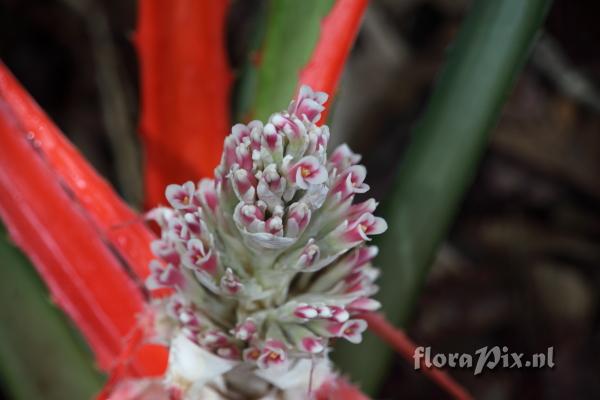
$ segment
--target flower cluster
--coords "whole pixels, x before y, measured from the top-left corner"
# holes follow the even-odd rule
[[[367,325],[359,314],[379,308],[379,303],[369,297],[378,290],[374,283],[379,271],[370,264],[378,248],[364,245],[371,237],[386,230],[386,221],[373,215],[377,204],[373,199],[354,204],[354,195],[368,192],[365,167],[358,164],[361,158],[343,144],[327,157],[328,126],[317,126],[328,95],[302,87],[296,100],[291,103],[287,111],[273,114],[265,125],[259,121],[235,125],[225,141],[222,159],[213,179],[168,186],[165,194],[170,207],[156,208],[150,215],[161,227],[161,237],[151,245],[157,258],[150,266],[152,273],[147,283],[149,289],[170,288],[170,294],[155,303],[157,335],[171,347],[167,384],[185,396],[217,380],[229,390],[264,392],[308,387],[309,375],[302,372],[321,368],[323,377],[330,373],[327,355],[330,339],[339,337],[358,344]]]

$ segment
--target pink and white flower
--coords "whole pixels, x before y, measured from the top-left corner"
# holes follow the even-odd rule
[[[315,318],[319,316],[319,312],[317,308],[306,304],[302,304],[295,308],[294,312],[294,316],[301,319],[306,320]]]
[[[314,92],[310,87],[303,85],[300,89],[297,100],[293,101],[289,109],[290,113],[295,115],[302,119],[304,117],[310,122],[315,123],[321,118],[321,112],[325,110],[324,104],[328,98],[328,94],[321,92]]]
[[[298,187],[305,190],[309,188],[309,185],[316,185],[324,183],[328,179],[327,171],[315,156],[306,156],[301,159],[293,166],[290,168],[289,175],[292,182]]]
[[[329,164],[332,170],[334,168],[339,172],[346,170],[349,167],[356,164],[361,161],[361,156],[357,154],[353,153],[347,144],[342,144],[335,149],[329,158]]]
[[[323,339],[313,336],[308,336],[301,339],[299,348],[304,351],[309,353],[316,354],[320,353],[326,348],[323,344]]]
[[[265,369],[273,367],[282,366],[287,360],[287,354],[286,347],[283,342],[278,340],[272,339],[267,339],[262,350],[260,355],[257,360],[257,364],[260,368]]]
[[[306,203],[302,202],[297,202],[290,205],[288,210],[287,217],[286,228],[287,236],[292,237],[298,237],[304,230],[310,221],[311,215],[311,211],[309,207]]]
[[[178,210],[190,210],[194,211],[197,206],[195,198],[195,186],[193,182],[189,181],[182,185],[172,184],[167,186],[166,191],[166,197],[170,205],[174,208]]]
[[[215,274],[217,270],[217,263],[216,256],[213,254],[212,249],[206,247],[202,241],[194,238],[189,240],[187,244],[187,250],[183,255],[182,261],[185,266],[196,271],[204,271],[211,275]]]
[[[181,272],[178,268],[171,264],[164,266],[159,262],[155,260],[150,263],[149,267],[151,271],[146,283],[149,289],[156,289],[165,287],[174,288],[182,288],[185,284],[185,280]]]
[[[220,286],[224,293],[229,295],[234,296],[240,293],[243,289],[243,285],[240,281],[235,275],[231,268],[227,268],[224,275],[221,279]]]
[[[367,325],[366,321],[359,319],[354,320],[350,320],[344,323],[340,330],[339,336],[353,343],[357,344],[362,341],[362,333],[367,329]]]
[[[244,341],[248,341],[254,336],[257,331],[257,326],[253,319],[248,319],[236,327],[233,333],[237,339]]]
[[[366,176],[366,168],[361,165],[353,165],[342,172],[332,190],[332,195],[338,195],[341,201],[345,200],[349,197],[357,193],[364,193],[369,190],[369,186],[364,183]]]
[[[346,241],[350,243],[358,243],[371,240],[368,236],[384,233],[387,229],[387,224],[383,218],[373,216],[370,212],[363,214],[354,221],[350,222],[349,226],[343,236]]]

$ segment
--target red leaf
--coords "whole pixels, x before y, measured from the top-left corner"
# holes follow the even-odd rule
[[[220,159],[224,137],[229,132],[229,92],[231,76],[227,62],[225,42],[225,26],[228,1],[194,0],[163,1],[159,0],[142,0],[139,4],[138,30],[136,38],[141,68],[141,124],[140,128],[145,150],[145,168],[146,206],[154,207],[163,201],[165,187],[171,183],[182,183],[187,180],[197,180],[202,177],[210,176]]]
[[[95,226],[102,238],[118,249],[121,255],[137,275],[143,278],[149,273],[148,264],[153,258],[148,244],[156,237],[143,223],[140,217],[125,204],[106,181],[101,177],[60,131],[14,78],[2,63],[0,63],[0,98],[19,125],[29,136],[32,143],[50,168],[86,211],[90,223]]]
[[[339,82],[345,64],[359,29],[365,11],[369,0],[337,0],[333,8],[323,21],[320,36],[312,55],[309,61],[300,75],[300,85],[309,85],[315,90],[323,91],[333,96]],[[327,117],[326,111],[321,119],[322,122],[326,121]]]
[[[137,325],[136,315],[143,310],[145,301],[139,288],[126,271],[118,253],[138,274],[145,275],[150,254],[148,249],[149,241],[153,236],[136,218],[134,213],[123,204],[104,180],[98,176],[8,72],[5,66],[0,63],[0,174],[0,214],[13,239],[32,261],[49,288],[53,298],[81,330],[95,354],[101,369],[108,370],[112,368],[125,347],[127,337]],[[164,366],[165,354],[154,354],[150,363],[135,361],[130,365],[134,374],[144,374],[156,371]],[[114,225],[130,221],[129,227],[116,229]]]

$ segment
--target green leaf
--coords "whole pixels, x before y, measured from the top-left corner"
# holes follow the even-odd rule
[[[296,89],[300,72],[307,63],[319,37],[321,21],[330,10],[333,4],[333,0],[271,0],[269,4],[266,33],[257,73],[256,96],[253,118],[264,120],[272,113],[286,108]]]
[[[492,129],[515,79],[524,63],[551,1],[547,0],[476,0],[473,5],[450,51],[448,60],[425,113],[413,133],[413,137],[395,180],[394,188],[383,204],[389,229],[379,241],[380,255],[376,262],[383,270],[379,298],[384,306],[383,310],[392,323],[404,325],[410,315],[436,253],[460,205],[461,200],[475,173]],[[342,368],[369,393],[375,393],[385,376],[392,358],[391,350],[370,334],[360,346],[341,346],[335,355]]]
[[[89,399],[100,390],[102,383],[101,375],[94,367],[90,354],[85,350],[83,342],[75,334],[66,319],[50,301],[46,289],[28,261],[16,248],[12,246],[2,226],[0,225],[0,370],[3,385],[12,398],[18,400],[42,399],[46,400]]]

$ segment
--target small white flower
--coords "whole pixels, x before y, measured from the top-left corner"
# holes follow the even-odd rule
[[[165,381],[168,387],[178,388],[184,390],[188,389],[193,385],[200,386],[222,375],[233,368],[237,363],[217,356],[205,350],[201,347],[191,341],[183,335],[179,335],[171,342],[168,366],[168,372]]]

